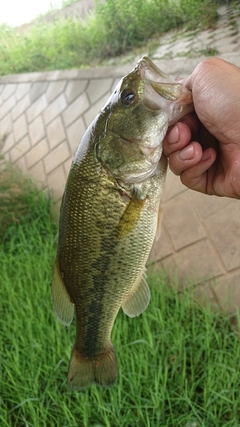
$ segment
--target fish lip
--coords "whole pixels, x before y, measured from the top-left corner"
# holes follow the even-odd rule
[[[147,56],[143,56],[137,63],[136,68],[144,82],[150,84],[167,82],[176,84],[177,82],[172,78],[157,67]],[[151,78],[147,76],[147,73],[151,74],[154,79],[154,80]]]
[[[142,139],[141,138],[133,137],[127,137],[120,135],[119,135],[121,139],[125,142],[127,142],[135,144],[140,147],[141,151],[143,149],[149,150],[149,152],[151,152],[158,147],[161,143],[161,140],[159,143],[153,144],[155,145],[141,143]]]
[[[145,56],[139,60],[136,66],[141,77],[146,86],[150,86],[153,91],[153,97],[148,98],[150,94],[146,95],[144,103],[157,111],[167,110],[168,112],[169,125],[171,126],[182,117],[191,112],[195,110],[194,109],[191,92],[186,89],[184,85],[184,79],[175,80],[157,67],[148,57]],[[173,89],[169,89],[170,86]]]
[[[153,146],[149,145],[140,144],[141,138],[135,138],[133,137],[127,138],[120,136],[120,137],[124,142],[131,143],[135,144],[140,149],[142,153],[147,159],[151,166],[152,167],[156,167],[162,155],[161,142],[158,143]],[[159,149],[158,148],[160,149],[159,159],[154,161],[153,160],[151,157],[155,150]]]

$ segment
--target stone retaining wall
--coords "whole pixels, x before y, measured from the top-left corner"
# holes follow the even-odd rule
[[[119,79],[131,69],[133,64],[118,67],[112,67],[90,70],[75,70],[25,74],[0,78],[0,139],[3,152],[7,160],[16,165],[46,187],[52,187],[56,201],[60,200],[72,159],[74,153],[85,130],[107,99]],[[240,305],[240,203],[236,200],[205,196],[189,190],[182,185],[179,179],[169,171],[166,184],[163,202],[163,220],[162,235],[159,241],[155,243],[150,258],[157,269],[164,268],[172,273],[177,271],[181,281],[187,287],[189,278],[196,284],[196,296],[210,300],[212,304],[226,308],[229,293],[231,310]],[[174,68],[171,61],[171,70],[174,77],[186,75],[185,60],[174,61]],[[170,70],[167,61],[162,61],[158,65],[165,71]],[[188,66],[192,70],[199,60],[188,60]],[[214,276],[218,281],[211,280]]]

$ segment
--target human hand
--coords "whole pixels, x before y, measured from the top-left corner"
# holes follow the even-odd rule
[[[195,112],[186,116],[169,130],[163,142],[163,150],[165,155],[169,157],[169,166],[176,175],[180,175],[182,183],[191,189],[211,195],[226,196],[240,199],[240,68],[218,58],[208,58],[200,63],[193,72],[183,83],[192,93]]]

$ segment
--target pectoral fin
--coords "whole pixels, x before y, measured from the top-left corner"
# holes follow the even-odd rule
[[[60,273],[59,264],[57,259],[54,267],[54,271],[52,283],[52,297],[54,312],[58,320],[67,327],[71,323],[74,315],[74,305],[71,301],[70,297],[67,291]]]
[[[134,195],[128,204],[128,205],[123,215],[120,220],[119,225],[119,238],[123,238],[127,236],[136,226],[139,220],[146,201],[146,196],[140,197],[142,196],[137,193],[134,194]]]
[[[130,317],[134,317],[137,316],[143,312],[147,307],[150,301],[150,291],[146,281],[146,277],[145,270],[141,278],[136,284],[131,291],[127,296],[122,306],[124,313]]]

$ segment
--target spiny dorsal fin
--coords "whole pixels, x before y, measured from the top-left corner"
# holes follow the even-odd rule
[[[74,305],[71,301],[70,297],[67,291],[60,273],[59,264],[57,259],[55,263],[52,284],[52,297],[54,312],[58,320],[67,327],[71,323],[74,315]]]
[[[122,306],[124,313],[130,317],[134,317],[137,316],[143,312],[147,307],[150,301],[150,291],[146,281],[146,277],[145,270],[144,271],[141,278],[135,285],[131,291],[126,298]]]

